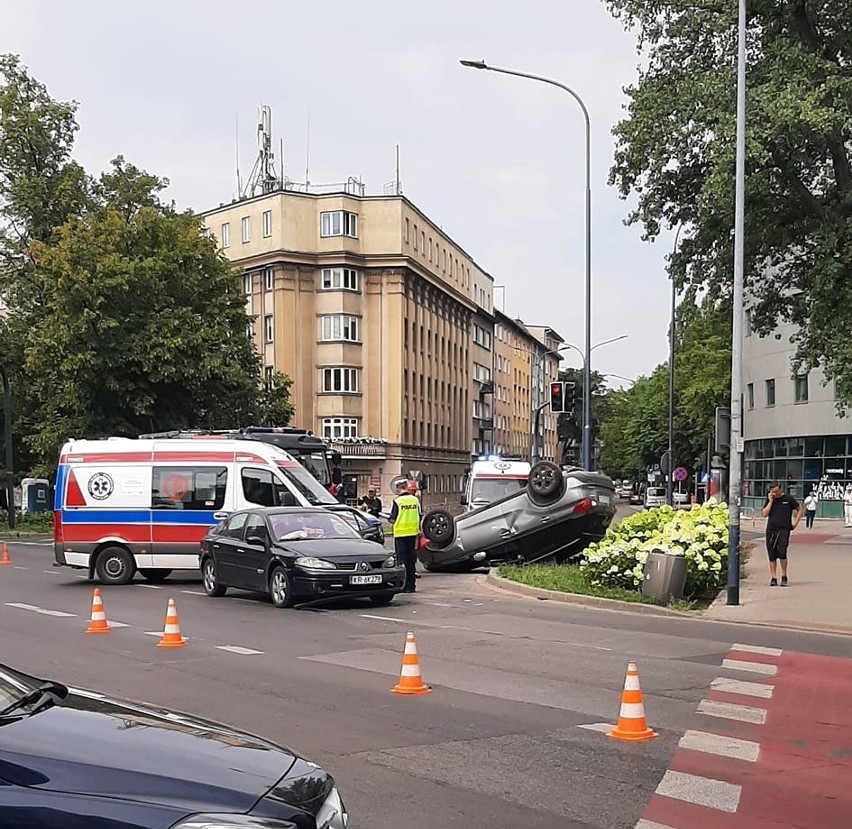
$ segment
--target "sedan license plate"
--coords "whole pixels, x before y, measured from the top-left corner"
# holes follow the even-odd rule
[[[611,499],[609,495],[605,494],[601,494],[598,498],[600,504],[607,505],[611,505]]]
[[[354,575],[350,577],[350,583],[354,585],[381,584],[383,579],[382,575]]]

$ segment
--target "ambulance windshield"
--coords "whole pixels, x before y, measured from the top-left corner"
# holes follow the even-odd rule
[[[472,481],[470,506],[476,507],[491,503],[507,496],[526,486],[527,478],[518,478],[502,477],[500,478],[476,478]]]
[[[278,468],[280,473],[284,475],[292,486],[296,488],[309,504],[313,506],[319,506],[338,503],[337,499],[328,492],[310,472],[297,462],[283,466],[279,464]]]

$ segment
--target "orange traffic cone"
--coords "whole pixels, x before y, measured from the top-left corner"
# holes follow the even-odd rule
[[[8,543],[4,542],[2,547],[2,551],[0,551],[0,566],[11,566],[13,562],[9,554]]]
[[[106,619],[104,605],[100,593],[99,588],[94,588],[91,609],[91,616],[89,625],[85,632],[88,634],[99,634],[112,633],[111,628]]]
[[[168,605],[163,635],[156,647],[182,647],[187,645],[187,641],[183,637],[180,630],[179,620],[174,599],[170,597]]]
[[[638,670],[635,662],[631,661],[628,664],[618,724],[607,735],[617,739],[633,741],[651,739],[659,735],[649,728],[646,721],[642,694],[640,686]]]
[[[418,695],[430,693],[433,689],[423,683],[420,668],[420,664],[413,631],[406,634],[406,640],[399,683],[392,690],[395,694]]]

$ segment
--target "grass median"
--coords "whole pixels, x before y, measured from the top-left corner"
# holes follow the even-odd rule
[[[577,565],[544,565],[508,566],[499,568],[499,575],[506,579],[536,588],[634,603],[665,606],[680,610],[695,610],[695,603],[683,600],[667,603],[644,595],[640,592],[621,588],[596,586],[589,583],[585,571]]]

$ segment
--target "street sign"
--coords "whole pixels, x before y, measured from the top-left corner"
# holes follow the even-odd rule
[[[674,480],[678,482],[682,482],[687,480],[689,474],[687,469],[683,467],[677,467],[674,471],[673,476]]]

